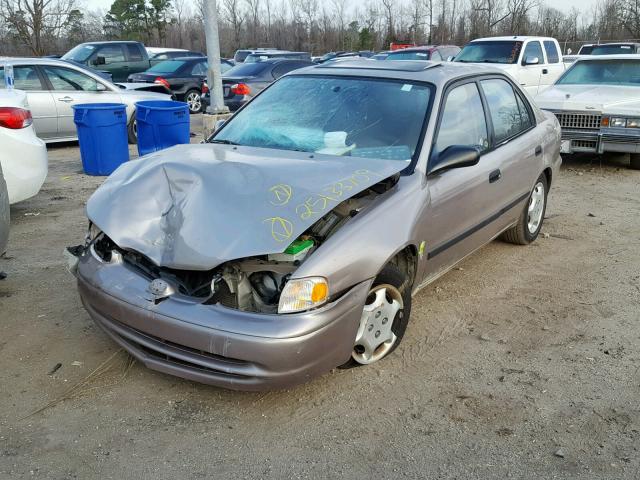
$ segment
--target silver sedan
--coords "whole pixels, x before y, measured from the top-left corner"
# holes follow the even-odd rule
[[[0,62],[0,88],[4,88],[4,69],[7,64],[13,65],[15,82],[15,88],[26,92],[34,123],[36,134],[47,143],[78,140],[72,106],[85,103],[124,103],[127,107],[127,123],[130,143],[136,142],[135,114],[135,103],[144,100],[169,100],[171,95],[128,89],[115,85],[89,70],[71,63],[53,59],[25,58],[2,58]]]

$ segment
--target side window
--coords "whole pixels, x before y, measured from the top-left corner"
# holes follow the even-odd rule
[[[61,67],[49,66],[45,66],[44,69],[46,76],[52,85],[53,90],[72,91],[97,91],[97,86],[98,82],[89,76],[77,71]]]
[[[542,48],[539,41],[530,41],[525,48],[523,59],[523,66],[528,58],[538,58],[538,63],[544,63],[544,59],[543,55]]]
[[[125,62],[125,58],[123,49],[121,45],[106,45],[99,49],[97,56],[101,56],[105,58],[105,65],[121,62]]]
[[[549,64],[559,63],[559,54],[555,42],[549,40],[544,42],[544,46],[547,58]]]
[[[21,90],[30,91],[45,90],[45,89],[41,82],[37,72],[34,66],[28,66],[14,66],[14,88]],[[0,88],[5,88],[4,67],[0,67]]]
[[[448,93],[445,104],[435,146],[436,151],[440,153],[448,147],[454,145],[477,146],[484,150],[488,148],[488,136],[485,115],[478,89],[475,83],[469,83],[455,88]]]
[[[141,61],[143,60],[143,56],[139,46],[134,44],[126,44],[126,46],[128,54],[130,61],[136,62]]]
[[[481,80],[481,85],[484,92],[493,126],[495,138],[495,142],[499,144],[525,130],[529,125],[523,125],[523,120],[520,106],[518,103],[516,95],[511,84],[504,80],[498,79]],[[528,118],[528,112],[525,108],[525,113]]]
[[[519,108],[521,121],[522,129],[525,130],[535,125],[535,121],[531,114],[530,109],[526,107],[525,101],[520,94],[516,94],[516,98]]]
[[[440,61],[442,60],[442,56],[440,54],[437,50],[433,50],[431,53],[431,57],[430,59],[434,61]]]
[[[193,66],[191,73],[192,75],[203,76],[207,74],[207,67],[205,63],[206,62],[200,62]]]

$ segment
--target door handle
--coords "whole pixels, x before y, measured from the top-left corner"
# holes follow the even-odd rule
[[[542,148],[540,145],[535,148],[535,154],[536,156],[540,156],[542,153]]]
[[[499,169],[492,171],[489,175],[489,183],[493,183],[497,181],[501,178],[502,175],[500,169]]]
[[[59,101],[67,103],[74,101],[72,100],[74,99],[68,96],[64,96],[66,97],[58,98]]]
[[[548,69],[543,69],[542,72],[542,74],[548,74]]]

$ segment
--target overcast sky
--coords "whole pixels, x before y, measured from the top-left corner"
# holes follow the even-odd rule
[[[567,12],[573,7],[577,7],[583,12],[588,13],[592,6],[596,4],[597,0],[541,0],[546,4]],[[108,10],[114,0],[84,0],[84,4],[88,7],[89,10],[101,9]],[[362,5],[366,3],[365,0],[352,0],[349,2],[353,5]]]

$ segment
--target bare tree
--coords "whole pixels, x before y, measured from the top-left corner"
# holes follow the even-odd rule
[[[56,39],[60,36],[68,22],[70,14],[76,9],[75,0],[0,0],[0,17],[3,21],[16,36],[30,51],[33,55],[40,56],[45,54],[49,45],[45,44],[49,40]]]
[[[244,12],[241,11],[240,0],[223,0],[223,5],[226,16],[233,29],[233,37],[235,45],[238,47],[242,46],[241,40],[242,30],[242,26],[245,21],[245,17]]]

